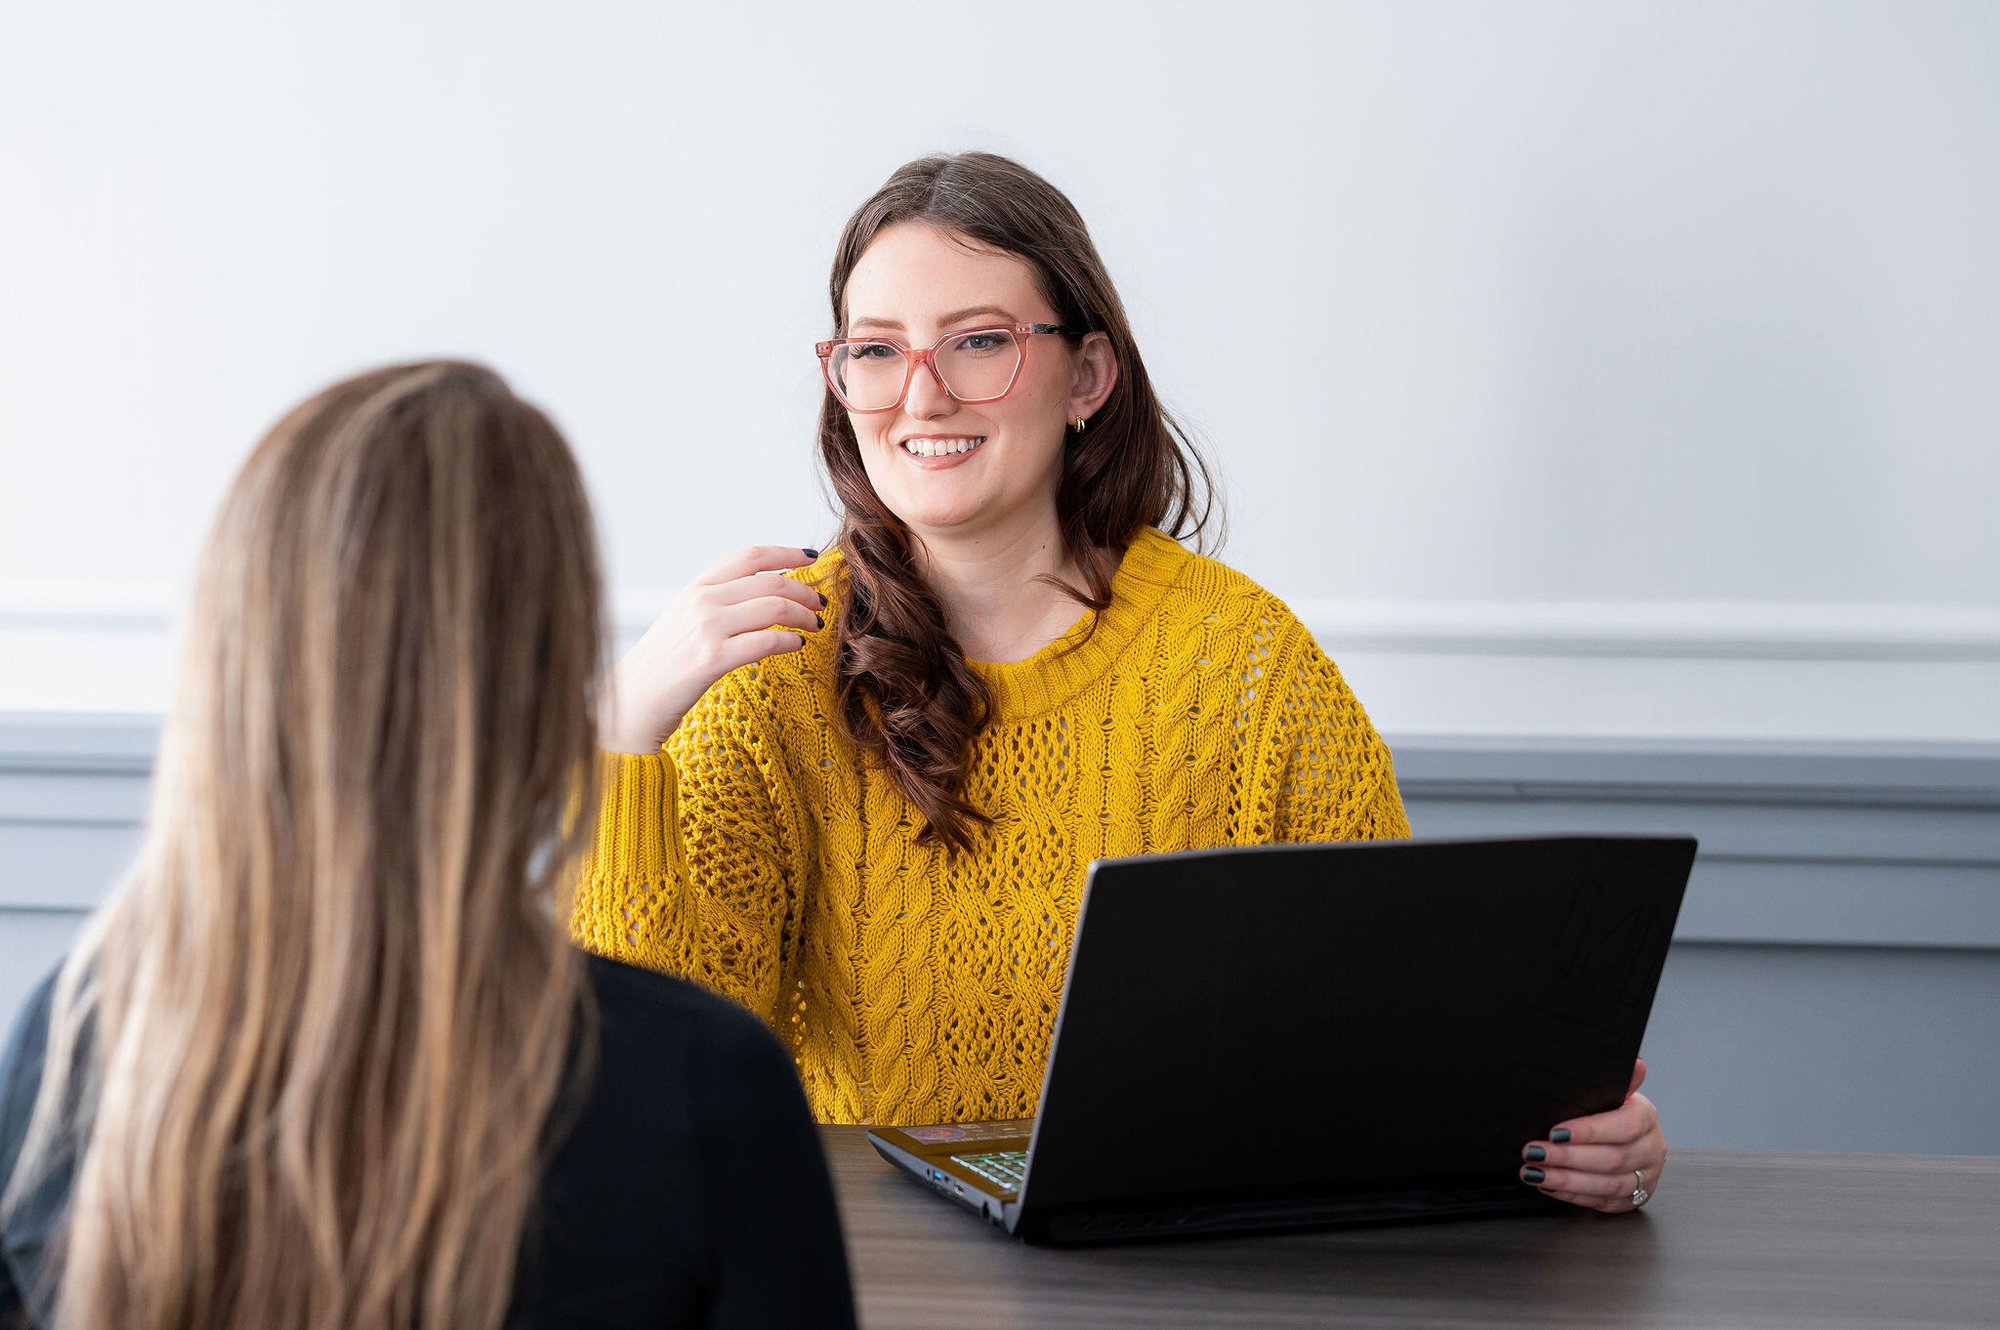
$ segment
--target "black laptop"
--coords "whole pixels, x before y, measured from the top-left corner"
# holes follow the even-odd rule
[[[877,1152],[937,1192],[1029,1242],[1068,1243],[1560,1209],[1517,1178],[1521,1147],[1566,1118],[1616,1108],[1626,1093],[1697,845],[1688,837],[1581,836],[1263,846],[1101,860],[1090,865],[1036,1119],[873,1129]]]

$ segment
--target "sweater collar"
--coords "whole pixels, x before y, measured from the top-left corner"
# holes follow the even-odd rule
[[[994,705],[990,723],[1014,723],[1057,709],[1095,682],[1148,625],[1163,594],[1178,578],[1190,556],[1179,543],[1150,525],[1140,530],[1126,550],[1111,583],[1111,603],[1102,613],[1085,612],[1069,629],[1032,656],[1014,663],[968,662],[989,687]]]

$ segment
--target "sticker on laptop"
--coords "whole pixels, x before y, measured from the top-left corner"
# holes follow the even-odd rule
[[[960,1128],[947,1126],[903,1128],[905,1134],[913,1139],[927,1143],[940,1143],[968,1139],[966,1132]]]

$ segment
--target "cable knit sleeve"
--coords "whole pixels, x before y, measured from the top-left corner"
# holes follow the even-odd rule
[[[1337,668],[1300,624],[1294,630],[1303,637],[1274,698],[1271,765],[1275,772],[1274,842],[1301,842],[1410,837],[1411,831],[1399,793],[1390,752]]]
[[[579,944],[603,956],[695,980],[779,1024],[778,995],[798,942],[802,891],[808,857],[796,790],[756,708],[760,685],[754,665],[726,676],[701,697],[659,755],[605,754],[601,810],[594,848],[582,869],[571,923]]]

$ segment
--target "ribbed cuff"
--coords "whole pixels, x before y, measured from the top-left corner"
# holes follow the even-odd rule
[[[605,753],[601,755],[602,798],[592,868],[599,880],[627,883],[664,883],[677,879],[680,860],[676,820],[677,776],[672,760],[665,754]]]

